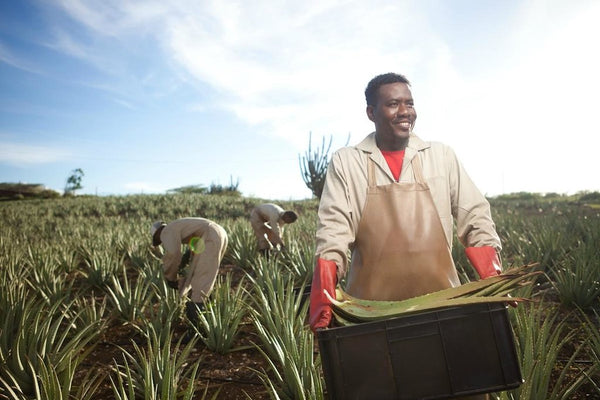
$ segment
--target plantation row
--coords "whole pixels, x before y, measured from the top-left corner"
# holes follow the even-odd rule
[[[304,293],[312,277],[317,200],[280,202],[283,208],[296,210],[300,219],[285,229],[287,251],[269,259],[259,257],[248,219],[251,208],[263,199],[210,195],[175,194],[113,197],[82,197],[6,202],[0,204],[0,215],[4,223],[0,239],[0,398],[17,399],[320,399],[327,398],[315,339],[306,324],[307,304]],[[494,219],[503,243],[504,269],[537,261],[537,269],[544,272],[535,284],[515,293],[533,300],[510,311],[524,383],[517,389],[492,395],[498,399],[581,399],[600,398],[600,257],[600,210],[584,203],[562,198],[519,197],[492,199]],[[229,233],[229,244],[216,285],[205,313],[201,315],[197,338],[185,346],[178,341],[187,326],[183,318],[183,302],[164,282],[159,258],[152,246],[148,227],[157,219],[168,221],[185,216],[200,216],[219,222]],[[476,278],[459,243],[454,244],[453,255],[463,283]]]

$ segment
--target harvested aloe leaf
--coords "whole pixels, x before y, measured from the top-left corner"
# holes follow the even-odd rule
[[[510,297],[509,293],[518,288],[531,284],[535,281],[534,277],[542,273],[541,271],[529,271],[536,264],[531,264],[509,270],[497,276],[477,281],[470,282],[463,285],[399,301],[380,301],[359,299],[350,295],[338,287],[335,300],[328,292],[324,292],[332,303],[334,315],[338,324],[343,325],[380,320],[414,313],[448,307],[482,303],[503,302],[518,302],[527,301],[528,299],[517,297]]]

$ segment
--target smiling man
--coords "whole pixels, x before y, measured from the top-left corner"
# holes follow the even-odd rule
[[[377,91],[369,90],[367,101],[367,116],[374,123],[376,132],[375,138],[377,146],[380,150],[389,152],[400,151],[404,150],[408,144],[408,141],[416,120],[417,116],[414,105],[414,102],[408,81],[403,81],[386,84],[382,84]],[[397,79],[402,80],[398,75]]]
[[[343,277],[347,279],[346,291],[355,297],[374,300],[400,300],[440,290],[460,284],[451,254],[454,224],[460,241],[465,245],[468,258],[481,278],[497,275],[501,270],[499,255],[501,244],[491,217],[489,203],[473,183],[450,147],[441,143],[424,141],[413,133],[417,116],[409,82],[403,75],[389,73],[373,77],[365,91],[367,116],[374,124],[376,130],[355,146],[343,148],[335,152],[329,165],[323,193],[320,201],[317,237],[317,259],[312,288],[310,324],[313,330],[329,326],[331,319],[331,307],[323,292],[324,288],[332,294],[336,282]]]
[[[356,146],[343,148],[335,152],[329,165],[318,214],[316,262],[311,289],[309,322],[313,331],[329,327],[332,319],[331,304],[323,291],[335,296],[336,282],[346,277],[345,291],[357,298],[373,300],[401,300],[460,285],[451,251],[454,223],[459,240],[465,245],[468,258],[481,278],[493,276],[502,271],[498,254],[501,244],[491,217],[489,204],[468,176],[451,148],[441,143],[423,141],[412,132],[417,117],[409,82],[403,75],[389,73],[373,77],[365,91],[367,116],[375,124],[375,130]]]

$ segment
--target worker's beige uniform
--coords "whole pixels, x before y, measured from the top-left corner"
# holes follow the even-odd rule
[[[267,203],[256,206],[251,212],[250,222],[258,242],[258,246],[259,250],[269,249],[278,245],[283,246],[284,244],[282,239],[285,222],[280,218],[286,210],[275,204]]]
[[[203,302],[209,295],[213,288],[221,261],[225,253],[228,242],[228,236],[223,227],[210,220],[202,218],[182,218],[168,223],[163,229],[160,236],[165,253],[162,259],[165,278],[171,281],[177,281],[178,268],[182,260],[181,244],[189,244],[191,239],[195,237],[201,238],[204,244],[203,249],[201,244],[196,247],[197,252],[193,251],[190,263],[190,269],[184,282],[179,288],[181,297],[191,291],[190,300],[197,303]]]
[[[400,300],[460,285],[451,254],[453,218],[457,219],[459,238],[467,245],[491,245],[499,249],[500,243],[490,216],[489,205],[473,184],[450,149],[440,144],[425,143],[415,136],[411,136],[405,152],[400,182],[396,183],[386,162],[375,143],[373,133],[356,147],[343,149],[335,153],[330,165],[319,209],[319,226],[317,234],[317,257],[335,261],[340,275],[347,275],[346,291],[355,297],[374,300]],[[352,249],[351,266],[347,268],[347,249]],[[463,397],[472,400],[487,399],[487,395]],[[364,387],[368,393],[378,388]]]
[[[489,203],[468,176],[451,148],[440,143],[424,141],[412,134],[406,149],[399,183],[414,183],[414,173],[411,161],[419,153],[424,179],[428,185],[444,232],[448,247],[452,248],[453,226],[455,220],[457,236],[463,245],[472,247],[491,246],[500,251],[501,245],[492,220]],[[375,165],[375,177],[377,185],[384,185],[396,182],[381,152],[376,146],[375,134],[371,133],[355,147],[345,147],[335,152],[332,157],[319,207],[319,222],[317,232],[317,257],[335,261],[338,267],[338,277],[344,277],[348,270],[348,249],[353,249],[367,196],[367,160],[372,159]]]

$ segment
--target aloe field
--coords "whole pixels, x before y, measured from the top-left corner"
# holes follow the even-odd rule
[[[299,214],[298,222],[285,227],[286,250],[266,258],[259,256],[249,222],[250,209],[264,199],[220,195],[174,194],[107,197],[86,196],[1,202],[0,273],[0,399],[118,399],[273,399],[318,400],[327,398],[317,343],[306,323],[308,306],[305,295],[312,277],[317,200],[283,201],[278,204]],[[530,299],[509,311],[524,383],[516,389],[491,395],[494,399],[510,400],[575,399],[600,399],[600,196],[548,196],[523,194],[490,199],[494,218],[503,244],[502,258],[505,269],[535,263],[535,283],[515,290],[514,295]],[[183,301],[163,281],[159,251],[151,246],[149,227],[154,220],[168,221],[185,216],[206,217],[219,223],[228,231],[229,243],[213,294],[196,328],[196,338],[185,345],[180,340],[188,330]],[[476,279],[460,244],[454,242],[453,255],[463,283]]]

